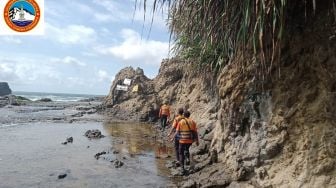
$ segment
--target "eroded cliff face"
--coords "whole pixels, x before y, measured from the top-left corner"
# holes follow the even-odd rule
[[[229,65],[215,78],[206,70],[201,71],[194,68],[192,63],[184,62],[176,59],[163,61],[158,75],[153,81],[131,68],[126,68],[117,75],[105,104],[109,112],[128,120],[145,120],[151,110],[157,110],[163,101],[168,101],[172,107],[174,113],[178,107],[184,107],[192,111],[192,117],[198,124],[201,141],[200,146],[191,148],[195,165],[192,172],[184,186],[189,187],[225,186],[236,187],[336,187],[335,157],[336,153],[336,53],[336,27],[326,27],[322,24],[299,34],[291,36],[283,47],[283,57],[280,62],[280,66],[273,70],[273,76],[262,81],[255,76],[257,64],[252,61],[243,70],[234,64]],[[113,90],[118,81],[127,77],[136,80],[133,84],[138,84],[145,89],[135,93],[125,92],[119,93],[117,101],[112,102]]]
[[[218,78],[218,90],[220,101],[217,120],[209,152],[200,158],[199,172],[192,175],[186,186],[212,186],[216,185],[234,187],[336,187],[335,157],[336,147],[336,116],[335,111],[336,95],[335,91],[336,77],[336,28],[318,20],[314,28],[309,28],[304,32],[290,37],[284,46],[280,67],[273,71],[274,75],[279,75],[263,81],[258,80],[255,75],[257,65],[252,62],[245,68],[244,73],[237,67],[231,65],[226,67]],[[212,153],[219,153],[215,158]]]

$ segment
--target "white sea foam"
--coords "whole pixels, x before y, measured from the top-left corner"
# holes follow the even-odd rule
[[[44,98],[48,98],[52,100],[52,101],[61,102],[72,102],[90,98],[95,97],[99,97],[98,95],[94,95],[76,94],[71,94],[53,93],[47,93],[29,92],[14,92],[13,94],[15,95],[24,97],[29,99],[33,101],[36,101]]]
[[[5,128],[18,126],[18,124],[14,123],[10,123],[12,124],[0,124],[0,128]]]

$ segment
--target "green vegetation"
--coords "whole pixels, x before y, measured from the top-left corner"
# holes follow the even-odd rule
[[[21,102],[32,101],[30,99],[20,96],[15,96],[16,100],[20,102],[23,101]]]
[[[282,0],[154,0],[153,5],[154,11],[163,5],[168,6],[169,14],[168,21],[174,43],[174,48],[179,56],[197,62],[201,65],[209,65],[213,71],[217,71],[226,65],[232,63],[237,63],[243,66],[247,62],[246,57],[252,59],[260,65],[262,73],[268,73],[280,58],[282,41],[286,35],[290,35],[298,25],[307,23],[319,11],[332,11],[336,18],[336,0],[327,0],[323,1],[309,0],[296,1]],[[146,12],[146,0],[144,0],[144,8]],[[236,57],[240,57],[240,61],[236,61]]]

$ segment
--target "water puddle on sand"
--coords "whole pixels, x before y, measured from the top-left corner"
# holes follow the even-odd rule
[[[0,128],[0,188],[15,187],[129,187],[165,187],[174,180],[168,178],[169,174],[169,170],[165,167],[166,161],[174,159],[174,154],[170,144],[163,143],[156,139],[156,135],[150,125],[119,123],[111,123],[107,124],[97,123],[81,123],[73,124],[51,123],[29,123],[21,126],[7,127]],[[120,159],[124,164],[121,168],[116,168],[112,163],[107,160],[102,159],[96,160],[93,155],[103,151],[111,151],[111,153],[116,159]],[[99,129],[107,137],[97,140],[90,140],[83,136],[85,132],[90,129]],[[65,145],[61,144],[66,138],[72,136],[75,142]],[[68,174],[64,179],[57,179],[60,174]],[[113,151],[119,151],[114,154]]]

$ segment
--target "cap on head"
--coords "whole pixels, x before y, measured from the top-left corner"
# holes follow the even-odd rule
[[[184,117],[189,118],[190,116],[190,112],[189,111],[185,111],[184,113]]]

